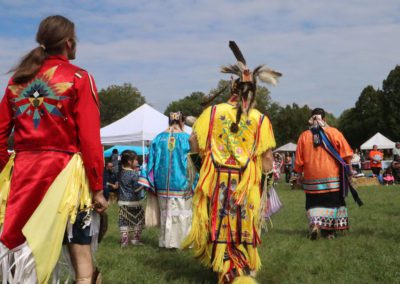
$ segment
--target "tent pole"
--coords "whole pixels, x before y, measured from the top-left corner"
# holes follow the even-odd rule
[[[142,141],[142,156],[143,160],[142,164],[145,165],[146,163],[145,159],[144,144],[144,138]]]

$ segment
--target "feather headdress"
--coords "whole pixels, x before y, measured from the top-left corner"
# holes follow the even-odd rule
[[[278,78],[282,76],[281,73],[270,69],[263,65],[258,66],[251,72],[241,51],[238,46],[234,41],[230,41],[229,46],[233,53],[237,61],[234,65],[221,66],[221,72],[235,75],[239,77],[232,82],[232,93],[237,94],[240,98],[237,113],[236,122],[231,125],[231,132],[238,132],[238,126],[242,113],[248,114],[249,110],[254,106],[257,84],[258,79],[259,81],[269,84],[276,85],[278,81]]]
[[[257,84],[257,79],[265,83],[275,85],[278,83],[278,78],[282,76],[281,73],[268,68],[264,65],[260,65],[255,68],[252,73],[247,66],[246,61],[242,53],[237,45],[234,41],[230,41],[229,45],[237,61],[236,64],[224,66],[221,67],[221,73],[228,73],[236,75],[239,77],[241,82],[252,82],[253,84]]]

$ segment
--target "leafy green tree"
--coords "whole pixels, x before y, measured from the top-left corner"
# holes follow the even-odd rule
[[[400,136],[400,117],[399,113],[400,107],[400,66],[396,66],[393,70],[391,70],[387,77],[383,82],[382,86],[382,90],[375,90],[371,85],[364,88],[354,107],[343,112],[339,119],[339,127],[342,131],[352,146],[358,147],[377,132],[380,132],[384,135],[393,140],[398,140]]]
[[[371,86],[366,86],[363,90],[355,105],[355,107],[345,111],[341,116],[339,120],[339,128],[343,133],[346,138],[353,147],[358,147],[369,138],[379,131],[384,135],[387,135],[387,128],[384,122],[383,94],[381,90],[376,90]]]
[[[206,100],[207,100],[208,96],[201,92],[193,92],[192,94],[176,101],[171,102],[163,113],[167,115],[171,112],[180,110],[180,111],[184,111],[185,115],[199,116],[204,108],[200,104]],[[270,98],[268,89],[262,86],[258,86],[256,100],[256,108],[263,113],[268,113],[269,109],[273,103]],[[212,89],[210,92],[210,96],[224,89],[224,91],[209,104],[211,105],[218,104],[224,102],[228,100],[230,96],[230,81],[224,80],[220,80],[216,88]]]
[[[286,105],[286,107],[282,107],[275,113],[273,118],[271,119],[274,131],[276,142],[278,146],[285,144],[289,142],[297,143],[298,138],[303,131],[307,129],[308,125],[308,121],[310,116],[311,110],[307,105],[301,107],[295,103],[291,105]]]
[[[174,112],[181,111],[187,116],[191,115],[192,116],[198,117],[201,113],[203,110],[203,106],[202,108],[201,104],[205,98],[205,94],[201,92],[193,92],[191,95],[187,96],[182,99],[175,101],[171,102],[166,109],[164,113],[165,115],[169,115],[170,112]]]
[[[385,134],[390,138],[397,141],[400,139],[400,67],[398,64],[389,74],[386,80],[383,81],[383,111],[384,115],[382,119],[386,129]]]
[[[325,117],[328,124],[333,127],[338,127],[338,120],[332,113],[326,112],[326,113]]]
[[[122,84],[124,85],[112,85],[104,89],[100,90],[99,94],[101,114],[101,125],[102,127],[111,123],[123,117],[140,106],[146,102],[144,97],[141,94],[137,88],[127,83]]]
[[[357,119],[357,116],[355,108],[351,108],[344,111],[339,118],[338,128],[344,135],[346,139],[353,148],[358,148],[362,142],[364,142],[363,138],[359,130],[362,126],[362,122]]]

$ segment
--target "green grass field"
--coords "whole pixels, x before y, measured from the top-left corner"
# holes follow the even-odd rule
[[[273,228],[262,236],[263,244],[258,248],[263,265],[257,276],[258,283],[400,283],[400,186],[376,186],[359,188],[359,193],[365,204],[359,209],[350,196],[347,200],[349,209],[351,230],[333,240],[322,239],[317,241],[307,240],[307,222],[304,206],[305,195],[301,190],[290,191],[286,185],[281,184],[276,188],[284,206],[280,212],[273,217]],[[123,250],[119,246],[119,233],[117,223],[118,206],[114,205],[109,208],[109,229],[97,253],[97,262],[103,274],[103,283],[217,283],[216,276],[209,269],[202,267],[191,255],[189,251],[158,249],[158,240],[157,229],[147,229],[143,232],[142,239],[145,245],[141,247],[129,247]]]

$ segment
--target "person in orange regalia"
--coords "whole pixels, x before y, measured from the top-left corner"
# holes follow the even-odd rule
[[[231,41],[229,45],[238,61],[235,65],[223,67],[221,72],[230,73],[240,77],[233,81],[231,88],[231,96],[228,102],[209,107],[204,110],[194,125],[191,140],[191,151],[200,155],[203,159],[193,200],[193,216],[192,227],[188,237],[184,242],[183,247],[187,248],[192,246],[196,256],[200,259],[202,263],[213,269],[219,276],[219,283],[256,283],[252,276],[260,269],[261,263],[256,247],[261,243],[262,195],[263,191],[262,182],[262,174],[272,170],[272,148],[276,146],[271,123],[269,118],[254,108],[254,101],[256,96],[257,80],[267,83],[276,84],[281,74],[262,66],[256,67],[252,73],[248,68],[243,56],[235,43]],[[265,185],[263,197],[267,197],[267,190]]]
[[[321,234],[330,238],[334,238],[336,230],[345,230],[349,228],[348,219],[348,213],[344,197],[341,189],[340,166],[336,159],[325,149],[321,136],[312,130],[322,128],[325,134],[340,157],[349,165],[351,171],[351,160],[354,153],[342,133],[335,128],[328,126],[325,120],[325,112],[322,108],[317,108],[312,111],[310,122],[310,129],[303,132],[298,139],[295,161],[295,172],[300,175],[299,179],[306,194],[306,207],[310,230],[311,239],[317,239]]]
[[[383,154],[382,152],[378,150],[378,146],[377,145],[373,145],[373,150],[370,151],[369,155],[370,163],[370,167],[374,175],[380,176],[379,175],[382,168],[382,164],[381,162],[383,159]]]
[[[95,207],[99,212],[105,210],[108,205],[103,196],[102,188],[103,166],[103,153],[100,141],[100,117],[97,93],[92,77],[84,70],[71,64],[68,59],[75,59],[76,43],[75,28],[73,23],[64,17],[56,15],[45,18],[40,24],[36,37],[38,46],[25,56],[13,72],[0,105],[0,214],[1,233],[0,244],[1,271],[3,283],[47,283],[58,260],[63,242],[68,244],[72,264],[75,270],[76,283],[92,283],[93,267],[90,246],[98,224],[98,216],[92,212]],[[7,153],[7,139],[14,127],[14,153],[10,158]]]

